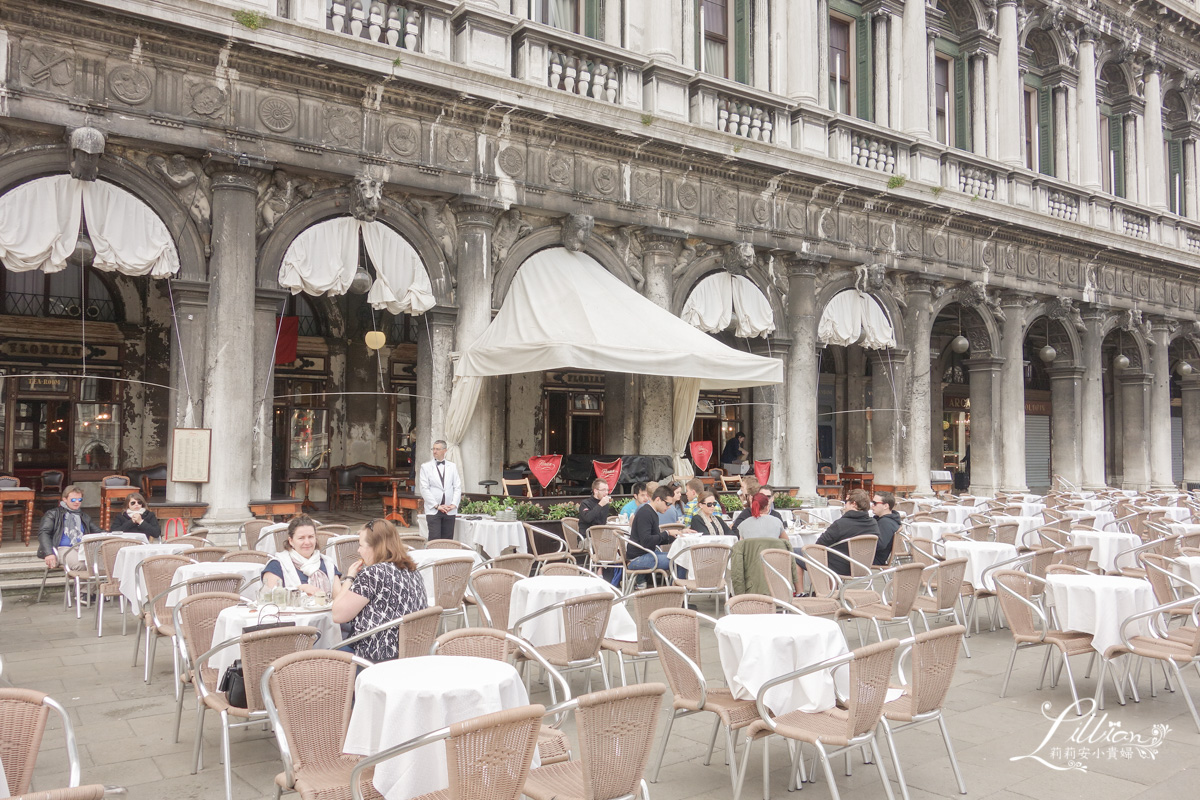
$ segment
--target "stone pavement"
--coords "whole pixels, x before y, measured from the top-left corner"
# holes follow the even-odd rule
[[[1007,629],[970,638],[973,659],[961,658],[948,702],[948,722],[970,797],[997,800],[1080,798],[1113,800],[1187,797],[1200,782],[1200,739],[1179,693],[1162,692],[1150,698],[1145,672],[1142,679],[1143,701],[1122,708],[1110,700],[1106,719],[1082,732],[1072,716],[1051,735],[1052,723],[1043,715],[1042,704],[1055,716],[1071,701],[1067,685],[1035,691],[1042,657],[1035,651],[1020,653],[1006,700],[997,698],[1011,643]],[[208,714],[205,735],[206,768],[197,775],[189,774],[195,717],[190,699],[185,707],[180,743],[171,743],[173,704],[169,648],[160,647],[151,685],[141,682],[141,667],[131,667],[132,635],[121,637],[119,614],[106,614],[104,637],[96,638],[94,616],[86,609],[81,621],[63,610],[58,589],[40,605],[25,597],[6,597],[0,617],[1,683],[47,691],[69,709],[78,738],[84,782],[124,785],[135,800],[218,798],[223,794],[219,752],[219,722]],[[651,786],[653,800],[729,799],[732,795],[720,745],[710,767],[702,764],[712,718],[700,714],[677,723],[658,783]],[[959,796],[935,726],[900,733],[898,740],[912,799]],[[281,770],[273,739],[262,729],[233,732],[234,792],[238,799],[272,797],[274,775]],[[34,788],[53,788],[65,783],[66,759],[60,729],[52,719],[38,763]],[[875,768],[853,758],[853,777],[845,777],[840,758],[834,769],[843,798],[884,797]],[[1103,733],[1114,730],[1151,738],[1158,723],[1170,728],[1155,751],[1134,749]],[[782,743],[771,744],[772,795],[785,796],[786,751]],[[744,798],[761,797],[761,743],[755,745]],[[710,631],[704,640],[703,661],[710,680],[721,679],[715,644]],[[810,800],[829,797],[824,778],[803,788]],[[1086,662],[1077,661],[1082,694],[1094,691],[1094,679],[1082,677]],[[1190,670],[1186,677],[1193,693],[1200,697],[1200,677]],[[1087,771],[1063,770],[1073,756]],[[656,663],[650,667],[650,680],[665,680]],[[1035,753],[1051,765],[1029,758],[1013,762],[1010,758]],[[535,701],[548,701],[543,686],[533,692]],[[583,691],[583,678],[572,677],[574,691]]]

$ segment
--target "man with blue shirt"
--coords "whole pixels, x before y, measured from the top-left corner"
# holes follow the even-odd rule
[[[650,493],[645,482],[638,482],[633,485],[632,490],[634,497],[628,501],[621,509],[621,514],[631,518],[641,506],[650,501]]]
[[[39,525],[38,538],[38,557],[44,560],[48,568],[52,569],[62,563],[68,570],[79,569],[84,565],[79,546],[83,535],[100,531],[87,514],[82,512],[83,492],[74,485],[69,485],[63,491],[59,505],[45,513]]]

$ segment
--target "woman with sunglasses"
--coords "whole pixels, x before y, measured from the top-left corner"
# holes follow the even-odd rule
[[[698,496],[698,513],[693,516],[690,525],[691,530],[708,535],[732,535],[732,532],[725,520],[719,515],[720,505],[715,494],[710,491],[703,491]]]
[[[112,520],[111,526],[112,532],[139,532],[144,534],[150,539],[160,538],[161,534],[160,524],[154,512],[148,509],[146,501],[142,494],[136,492],[126,497],[126,509]]]

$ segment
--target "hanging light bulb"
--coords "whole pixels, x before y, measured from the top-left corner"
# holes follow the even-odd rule
[[[1126,370],[1130,365],[1130,359],[1123,354],[1118,354],[1114,360],[1114,367],[1118,370]]]
[[[1057,355],[1055,348],[1048,344],[1039,350],[1039,358],[1045,363],[1050,363],[1054,361]]]
[[[1183,361],[1178,364],[1176,371],[1180,377],[1185,377],[1189,375],[1193,372],[1193,369],[1189,362]]]
[[[953,352],[957,354],[965,354],[970,348],[969,340],[964,336],[960,334],[953,339],[950,344],[950,347]]]
[[[364,267],[360,265],[355,274],[349,287],[349,292],[356,294],[365,294],[370,290],[372,281],[371,275]]]
[[[380,331],[373,330],[366,333],[365,338],[365,344],[371,351],[376,351],[382,348],[386,343],[386,337],[384,333]]]

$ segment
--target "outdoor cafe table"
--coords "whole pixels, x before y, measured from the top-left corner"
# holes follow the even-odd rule
[[[1167,521],[1185,523],[1191,521],[1192,512],[1190,508],[1186,507],[1172,506],[1149,506],[1138,506],[1139,511],[1159,512],[1163,512]]]
[[[1093,649],[1103,655],[1112,646],[1121,644],[1120,630],[1123,621],[1134,614],[1149,610],[1156,604],[1152,589],[1148,581],[1141,578],[1063,574],[1047,576],[1046,605],[1052,606],[1059,629],[1093,634]],[[1129,635],[1149,635],[1149,627],[1142,621]]]
[[[842,516],[843,509],[840,504],[819,508],[812,508],[800,509],[807,513],[814,522],[819,521],[827,525],[831,524]]]
[[[262,564],[235,562],[199,562],[180,566],[175,572],[172,583],[181,583],[190,579],[218,575],[236,574],[242,578],[243,584],[261,575],[264,568]],[[186,595],[186,587],[179,587],[171,591],[166,598],[167,608],[175,607]],[[248,601],[257,600],[261,582],[242,588],[241,594]]]
[[[1100,510],[1092,511],[1076,510],[1070,509],[1062,512],[1074,522],[1078,521],[1086,517],[1094,517],[1094,521],[1091,526],[1097,530],[1106,530],[1115,523],[1116,518],[1113,512]]]
[[[1175,559],[1176,565],[1173,571],[1182,578],[1194,584],[1200,586],[1200,557],[1194,556],[1182,556]],[[1184,594],[1190,594],[1191,590],[1184,588]]]
[[[1104,572],[1117,572],[1122,567],[1134,567],[1138,566],[1134,557],[1126,555],[1120,564],[1116,564],[1118,553],[1140,546],[1143,542],[1141,538],[1135,535],[1111,531],[1097,531],[1075,530],[1070,533],[1070,539],[1074,545],[1089,546],[1093,549],[1089,560],[1095,562]]]
[[[970,515],[976,513],[976,509],[970,506],[956,505],[941,505],[934,506],[934,510],[947,513],[946,521],[962,527],[966,526]]]
[[[669,558],[673,558],[688,547],[698,544],[710,544],[719,543],[731,548],[738,540],[737,535],[712,535],[696,533],[688,533],[676,536],[667,553]],[[688,571],[688,578],[692,577],[691,572],[692,568],[691,553],[685,553],[677,560],[676,565]]]
[[[715,629],[720,659],[727,685],[736,699],[754,700],[763,684],[776,677],[849,652],[845,638],[837,622],[823,618],[793,614],[756,614],[752,615],[728,615],[718,620]],[[765,704],[772,713],[779,715],[795,710],[814,712],[833,708],[838,696],[849,697],[848,670],[844,665],[831,674],[827,671],[817,672],[772,688],[765,697]]]
[[[1174,522],[1167,525],[1172,534],[1182,536],[1196,533],[1200,533],[1200,524],[1192,523],[1182,523]]]
[[[940,541],[946,533],[956,533],[964,530],[963,525],[951,522],[931,522],[919,521],[908,524],[913,538],[921,538]]]
[[[1038,543],[1027,540],[1026,535],[1031,533],[1044,524],[1043,518],[1039,515],[1033,516],[994,515],[991,519],[993,525],[1014,524],[1018,525],[1015,541],[1020,545],[1031,547]]]
[[[515,668],[506,662],[468,656],[422,656],[383,662],[364,669],[356,678],[354,706],[343,746],[345,753],[369,756],[416,737],[477,716],[528,705],[527,691]],[[380,763],[374,771],[373,786],[389,800],[402,800],[444,789],[448,786],[445,743],[440,741]]]
[[[967,562],[963,580],[978,588],[982,586],[990,591],[995,589],[990,577],[985,581],[983,575],[984,571],[995,564],[1017,557],[1017,550],[1015,546],[1000,542],[974,541],[948,541],[944,543],[945,559],[966,558]]]
[[[814,528],[796,527],[789,529],[788,534],[794,552],[800,552],[802,547],[806,545],[815,544],[824,530]]]
[[[185,543],[183,544],[149,544],[124,547],[117,552],[114,563],[113,577],[119,581],[121,594],[126,597],[136,610],[140,607],[143,597],[143,589],[137,583],[136,567],[144,560],[153,556],[168,554],[176,554],[194,548],[193,544]]]
[[[454,539],[472,547],[479,548],[490,557],[500,556],[507,547],[515,547],[517,553],[528,553],[526,532],[521,522],[503,522],[488,518],[469,519],[459,515],[454,524]]]
[[[293,623],[297,626],[311,626],[317,628],[320,634],[313,649],[332,649],[337,647],[343,638],[340,625],[334,622],[329,608],[321,610],[283,609],[279,611],[279,622]],[[258,624],[259,608],[249,605],[238,605],[225,608],[219,614],[214,625],[212,642],[214,646],[229,639],[241,636],[244,628]],[[212,656],[208,665],[217,670],[218,678],[235,660],[240,658],[240,647],[236,645],[222,650]],[[264,621],[275,622],[273,610],[264,616]]]
[[[470,557],[473,561],[472,570],[484,562],[482,558],[477,552],[453,548],[439,549],[429,550],[409,550],[409,554],[413,559],[418,568],[431,563],[456,558]],[[429,603],[433,606],[436,596],[434,582],[434,569],[426,569],[419,573],[424,581]]]
[[[618,594],[612,585],[597,577],[552,575],[531,577],[516,582],[513,586],[510,602],[509,618],[510,624],[533,612],[571,598],[606,592],[616,598]],[[537,646],[565,642],[562,612],[549,612],[522,624],[520,630],[513,632]],[[636,624],[625,604],[612,606],[604,637],[622,641],[637,641]]]

